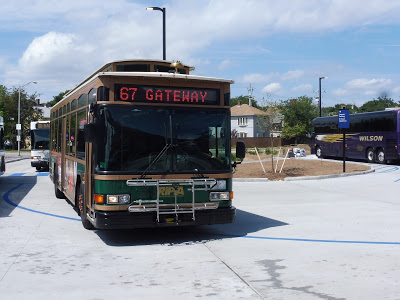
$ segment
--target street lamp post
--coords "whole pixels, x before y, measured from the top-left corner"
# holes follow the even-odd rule
[[[18,151],[18,156],[20,156],[20,152],[21,134],[21,128],[22,130],[20,119],[20,107],[21,93],[21,89],[30,84],[31,83],[37,84],[37,82],[35,81],[31,81],[24,85],[20,86],[19,85],[18,94],[19,94],[18,101],[18,116],[17,133]]]
[[[323,116],[322,115],[322,108],[321,93],[321,80],[324,79],[329,78],[327,77],[319,77],[319,117]]]
[[[166,8],[154,7],[147,7],[146,10],[157,10],[162,12],[163,14],[163,60],[166,60]]]

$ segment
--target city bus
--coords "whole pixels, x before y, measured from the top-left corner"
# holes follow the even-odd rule
[[[230,90],[231,80],[191,75],[193,67],[176,62],[160,60],[120,60],[105,64],[67,94],[51,110],[50,176],[54,184],[56,197],[68,199],[80,215],[84,229],[112,229],[233,223],[237,209],[231,204],[233,199],[232,182],[232,165],[236,164],[236,159],[243,159],[245,151],[243,142],[237,143],[235,160],[231,159]]]
[[[34,121],[30,123],[31,152],[31,166],[36,168],[36,170],[47,169],[49,168],[49,150],[50,128],[50,121]]]
[[[390,160],[400,160],[400,110],[387,110],[381,111],[364,113],[350,114],[350,128],[346,129],[345,149],[346,158],[366,160],[368,162],[384,163]],[[314,130],[312,146],[312,151],[319,157],[343,157],[343,135],[342,131],[338,129],[338,116],[331,116],[329,117],[322,117],[314,119],[312,123]]]
[[[4,121],[3,117],[0,117],[0,175],[3,175],[5,171],[5,146],[4,129]]]

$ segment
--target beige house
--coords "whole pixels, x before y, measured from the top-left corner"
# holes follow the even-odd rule
[[[270,124],[270,118],[268,115],[268,113],[251,106],[247,104],[243,104],[239,103],[238,105],[231,107],[231,127],[232,133],[238,137],[272,137],[270,136],[278,137],[280,136],[282,124],[282,120],[281,116],[277,117],[273,120],[273,124]]]

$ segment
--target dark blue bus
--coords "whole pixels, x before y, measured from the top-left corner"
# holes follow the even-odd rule
[[[346,129],[346,158],[367,160],[369,162],[385,163],[390,160],[400,160],[400,110],[390,110],[384,111],[350,114],[350,128]],[[338,128],[338,116],[333,116],[329,117],[322,117],[314,119],[312,123],[314,130],[313,136],[312,151],[319,157],[343,157],[343,130]]]

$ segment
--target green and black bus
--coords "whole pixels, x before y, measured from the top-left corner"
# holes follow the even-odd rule
[[[107,63],[82,82],[51,109],[50,172],[57,198],[67,198],[80,214],[83,226],[88,229],[138,228],[164,226],[216,224],[231,223],[235,218],[235,208],[232,204],[233,197],[232,184],[232,164],[236,163],[236,158],[244,158],[244,144],[238,141],[235,162],[231,157],[230,103],[230,80],[199,76],[189,74],[193,67],[176,62],[160,60],[125,60]]]

